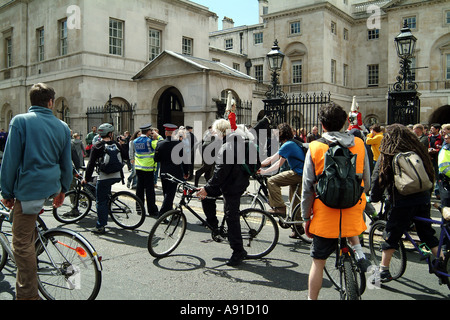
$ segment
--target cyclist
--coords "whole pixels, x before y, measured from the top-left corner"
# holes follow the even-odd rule
[[[11,120],[1,168],[1,191],[4,205],[13,211],[12,239],[14,256],[17,268],[16,281],[16,300],[39,300],[35,246],[35,229],[37,217],[43,206],[45,199],[56,194],[53,203],[53,207],[59,207],[62,203],[69,188],[72,178],[71,150],[70,131],[67,125],[55,117],[52,111],[55,99],[55,91],[44,83],[39,83],[32,86],[29,94],[31,105],[27,113],[18,115]]]
[[[287,123],[283,123],[278,126],[279,132],[279,138],[282,145],[278,152],[261,162],[261,166],[264,167],[271,165],[268,169],[259,169],[258,173],[264,175],[279,169],[285,163],[286,159],[291,170],[281,172],[271,177],[267,181],[267,185],[269,193],[269,203],[272,208],[269,212],[279,215],[284,218],[286,215],[286,207],[281,194],[281,186],[290,186],[290,199],[291,199],[295,191],[297,184],[301,184],[302,180],[303,168],[305,156],[303,150],[299,144],[293,140],[293,132],[291,127]],[[300,196],[301,191],[301,186],[298,191]],[[294,208],[297,203],[293,203],[293,208]]]
[[[382,246],[382,259],[380,265],[380,281],[384,283],[393,279],[389,271],[390,261],[405,230],[409,228],[412,222],[412,218],[416,215],[430,219],[431,199],[431,190],[407,195],[401,195],[394,186],[394,177],[392,165],[392,161],[396,154],[402,152],[413,151],[421,157],[426,171],[431,181],[434,181],[434,169],[426,148],[418,141],[417,136],[406,127],[400,124],[394,124],[386,127],[386,132],[380,145],[379,170],[378,177],[372,178],[374,182],[371,192],[371,197],[372,201],[380,201],[382,193],[386,190],[388,194],[388,199],[391,204],[391,210],[387,220],[385,232],[386,231],[387,236]],[[434,236],[435,232],[431,225],[425,222],[414,221],[419,238],[426,243],[435,256],[437,253],[438,239]]]
[[[109,212],[108,202],[111,194],[112,185],[122,180],[123,184],[123,172],[121,166],[118,171],[112,170],[115,172],[105,172],[99,165],[105,157],[107,147],[115,145],[120,153],[120,160],[124,159],[125,155],[125,151],[121,148],[120,144],[115,141],[114,136],[114,126],[108,123],[104,123],[98,127],[97,131],[101,139],[93,145],[89,161],[87,165],[84,179],[82,181],[82,185],[92,180],[92,176],[95,168],[99,166],[98,171],[99,175],[97,179],[96,188],[96,203],[98,219],[95,227],[91,232],[98,234],[103,234],[106,232],[105,227],[107,223]]]
[[[223,144],[218,151],[216,161],[216,165],[213,176],[197,194],[199,198],[203,199],[203,206],[208,222],[212,223],[213,227],[217,226],[217,218],[215,218],[215,200],[206,209],[204,201],[206,196],[219,196],[222,192],[224,199],[224,208],[228,229],[228,237],[231,249],[233,250],[232,256],[226,264],[230,266],[238,266],[245,258],[248,253],[244,250],[241,232],[239,210],[241,196],[249,185],[249,180],[250,176],[242,170],[242,165],[236,162],[238,149],[237,147],[240,138],[243,144],[243,139],[237,132],[231,132],[231,126],[228,120],[220,119],[214,122],[213,127],[213,131],[223,138]]]
[[[309,146],[305,159],[303,174],[301,206],[306,232],[313,235],[313,241],[311,247],[311,255],[313,260],[309,276],[309,287],[308,298],[313,300],[317,299],[322,285],[324,268],[327,258],[335,251],[339,235],[347,237],[361,263],[367,261],[363,255],[359,242],[358,235],[365,231],[366,227],[363,217],[363,212],[366,202],[364,192],[359,203],[353,207],[346,209],[335,209],[325,206],[321,200],[315,198],[314,187],[318,176],[324,171],[324,160],[328,145],[318,141],[312,141]],[[353,154],[357,154],[356,173],[362,175],[365,191],[368,191],[370,184],[370,171],[369,160],[365,150],[364,142],[350,134],[339,132],[347,121],[347,115],[340,105],[329,103],[319,109],[319,118],[324,131],[323,138],[331,142],[336,142],[350,150]],[[339,222],[342,214],[342,223]]]

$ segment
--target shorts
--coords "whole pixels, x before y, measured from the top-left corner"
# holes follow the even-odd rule
[[[330,255],[336,251],[338,244],[338,240],[337,238],[333,239],[320,237],[321,236],[314,235],[312,243],[310,249],[310,256],[315,259],[324,260],[326,260]]]

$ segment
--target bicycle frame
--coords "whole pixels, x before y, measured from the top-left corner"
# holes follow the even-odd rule
[[[439,257],[441,256],[442,248],[444,244],[444,240],[446,239],[450,242],[450,235],[448,225],[450,224],[442,218],[442,221],[420,217],[414,217],[413,220],[425,222],[431,224],[438,224],[441,230],[440,235],[438,248],[437,255],[437,259],[430,259],[430,257],[434,257],[431,252],[427,253],[423,252],[420,247],[417,243],[410,235],[407,231],[404,234],[407,240],[413,245],[417,252],[421,255],[422,259],[426,260],[429,266],[429,272],[433,273],[447,277],[450,277],[450,274],[445,273],[437,269],[437,265],[439,261]]]

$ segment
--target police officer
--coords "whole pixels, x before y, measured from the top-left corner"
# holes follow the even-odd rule
[[[145,203],[144,194],[145,193],[148,214],[151,216],[158,216],[158,208],[155,202],[154,177],[154,173],[156,169],[156,164],[154,160],[154,156],[157,140],[153,140],[149,137],[152,133],[151,124],[147,124],[140,127],[141,136],[133,141],[135,148],[135,167],[137,179],[137,184],[136,193],[137,197],[141,199],[143,203]]]
[[[183,179],[183,166],[174,164],[174,157],[178,157],[180,161],[182,157],[182,148],[178,148],[178,154],[174,148],[181,143],[177,137],[172,138],[172,134],[178,127],[173,124],[164,124],[165,133],[166,139],[158,142],[155,151],[155,161],[161,164],[160,170],[161,174],[161,180],[164,199],[161,207],[160,214],[161,215],[166,212],[173,209],[173,201],[176,193],[177,183],[169,180],[164,174],[167,173],[181,180]]]

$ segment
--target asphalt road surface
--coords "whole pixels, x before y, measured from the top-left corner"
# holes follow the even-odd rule
[[[167,311],[178,314],[206,311],[195,307],[207,305],[225,310],[241,314],[245,312],[234,305],[229,305],[228,301],[250,304],[254,309],[254,315],[258,312],[264,315],[263,305],[270,309],[270,302],[279,301],[283,307],[295,307],[295,302],[307,300],[308,284],[308,276],[311,263],[308,245],[300,240],[289,238],[291,231],[287,229],[280,229],[279,243],[269,255],[261,259],[246,260],[238,267],[228,267],[225,262],[232,255],[228,243],[219,243],[212,241],[209,231],[198,223],[195,217],[187,212],[188,226],[183,242],[170,256],[160,259],[153,258],[147,251],[148,234],[155,220],[147,216],[145,223],[136,231],[122,230],[110,220],[107,229],[107,234],[98,236],[90,232],[96,221],[95,215],[89,215],[83,220],[75,224],[63,226],[56,221],[50,213],[44,213],[43,218],[49,227],[61,226],[77,231],[89,240],[102,258],[102,285],[97,300],[168,300],[174,302],[173,308]],[[437,277],[428,273],[428,266],[414,254],[409,252],[407,270],[400,279],[378,287],[367,287],[362,300],[449,300],[450,290],[446,285],[439,285]],[[9,263],[0,274],[0,300],[11,300],[15,298],[15,267]],[[320,300],[339,300],[339,295],[325,275]],[[114,189],[127,189],[123,185],[117,184]],[[370,257],[369,250],[365,247],[366,255]],[[160,193],[156,200],[161,201]]]

